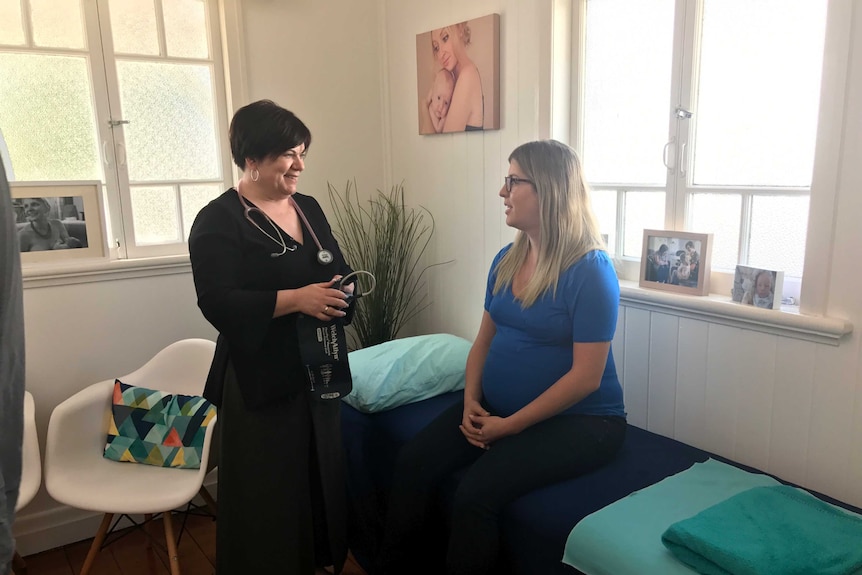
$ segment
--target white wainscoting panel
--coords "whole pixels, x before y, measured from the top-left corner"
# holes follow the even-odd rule
[[[861,339],[848,337],[836,346],[676,315],[667,311],[621,306],[615,353],[623,367],[620,371],[630,423],[770,473],[857,506],[862,505],[862,380]]]
[[[770,434],[770,419],[772,407],[775,372],[776,342],[777,336],[756,331],[738,329],[734,347],[736,357],[731,356],[729,360],[736,363],[737,372],[736,381],[737,413],[735,443],[733,449],[733,460],[762,469],[767,467],[769,460]]]
[[[812,424],[809,436],[809,442],[807,480],[811,487],[842,499],[851,495],[848,483],[849,459],[851,450],[860,448],[860,442],[851,440],[854,393],[854,386],[850,383],[856,381],[856,365],[858,358],[841,352],[840,348],[830,348],[818,345],[815,356],[814,387],[812,406]],[[862,487],[856,485],[855,494],[858,500]]]
[[[707,409],[706,398],[707,364],[707,355],[709,336],[709,324],[702,321],[685,318],[679,319],[677,382],[676,389],[674,438],[700,448],[706,448],[707,440],[704,424],[704,415]]]
[[[803,341],[787,338],[779,338],[776,351],[774,392],[772,406],[770,454],[768,468],[770,472],[795,483],[802,484],[807,482],[806,472],[811,426],[811,412],[814,389],[814,376],[815,346]]]
[[[707,357],[706,408],[703,419],[708,450],[721,455],[732,458],[736,432],[739,379],[736,350],[738,349],[736,342],[740,337],[741,332],[739,328],[729,327],[717,324],[710,324]]]
[[[650,311],[634,308],[628,308],[626,312],[624,333],[625,339],[625,374],[626,384],[624,388],[624,398],[629,422],[638,427],[647,428],[650,349]]]
[[[677,376],[677,367],[679,363],[678,334],[679,318],[668,314],[652,313],[650,321],[650,356],[648,376],[648,406],[647,429],[669,437],[673,437]]]

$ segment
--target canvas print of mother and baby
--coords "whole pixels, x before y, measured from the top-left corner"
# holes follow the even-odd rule
[[[419,134],[429,134],[500,129],[499,99],[500,51],[499,39],[500,35],[499,13],[444,26],[416,35],[417,53],[418,118]]]

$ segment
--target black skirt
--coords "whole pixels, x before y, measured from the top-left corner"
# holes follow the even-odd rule
[[[223,400],[218,412],[219,443],[217,546],[217,575],[238,575],[251,573],[313,575],[316,566],[334,565],[337,573],[341,571],[346,557],[346,494],[340,424],[340,400],[312,401],[307,393],[301,393],[260,409],[248,410],[243,401],[233,369],[229,367],[225,375]]]

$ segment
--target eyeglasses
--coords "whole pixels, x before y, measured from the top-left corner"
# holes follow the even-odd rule
[[[513,186],[522,183],[527,183],[532,185],[536,184],[532,181],[527,179],[521,178],[514,176],[511,175],[504,177],[505,185],[507,192],[511,192]]]

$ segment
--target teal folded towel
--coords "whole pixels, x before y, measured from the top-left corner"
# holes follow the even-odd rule
[[[752,488],[729,498],[689,518],[673,524],[662,534],[662,541],[675,557],[699,573],[706,575],[847,575],[862,572],[862,517],[841,510],[799,489],[783,485]]]

